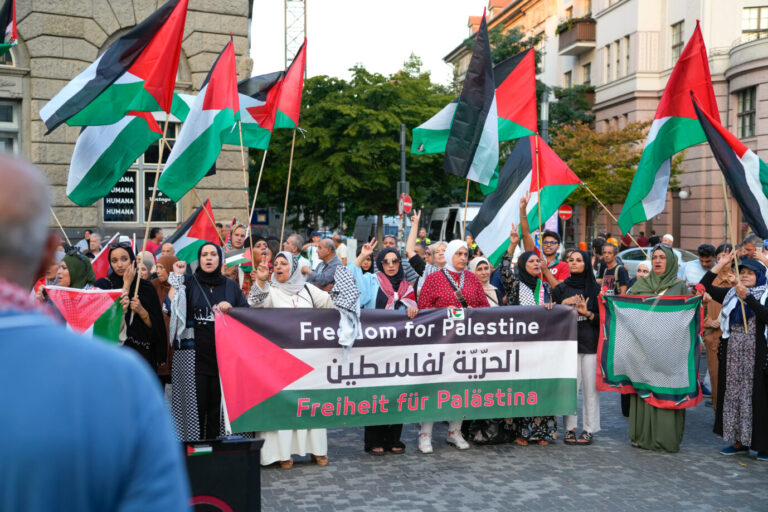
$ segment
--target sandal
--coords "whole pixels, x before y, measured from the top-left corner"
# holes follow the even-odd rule
[[[515,439],[515,443],[520,446],[526,446],[528,445],[528,441],[523,438],[519,437]]]
[[[588,445],[592,444],[593,440],[593,434],[585,431],[583,431],[579,437],[577,441],[578,446],[579,445]]]
[[[390,447],[390,452],[393,454],[403,454],[405,451],[405,445],[401,442],[399,442]]]
[[[575,430],[570,430],[565,432],[564,443],[568,445],[573,445],[577,444],[576,438],[576,434]]]
[[[292,457],[287,460],[283,461],[279,461],[279,464],[282,469],[289,469],[293,467],[293,461]]]
[[[319,466],[327,466],[329,463],[329,457],[326,455],[319,456],[312,454],[311,456],[311,460],[317,464]]]
[[[385,451],[383,447],[374,447],[368,452],[372,455],[377,456],[381,456],[385,455]]]
[[[545,446],[550,444],[551,443],[547,440],[542,439],[537,441],[537,444],[541,446]]]

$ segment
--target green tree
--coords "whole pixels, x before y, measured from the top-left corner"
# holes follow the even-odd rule
[[[583,122],[561,125],[553,136],[551,147],[568,165],[573,172],[580,178],[605,205],[622,204],[627,197],[636,169],[641,157],[650,122],[632,123],[620,129],[612,129],[599,133]],[[587,226],[592,224],[600,207],[589,192],[582,187],[573,192],[569,198],[569,202],[577,202],[587,207]],[[673,158],[671,172],[670,187],[675,188],[678,184],[675,176],[681,173],[680,164],[684,157],[684,153],[680,153]]]
[[[353,67],[351,81],[324,76],[313,77],[305,81],[300,124],[303,131],[296,136],[288,215],[296,214],[293,230],[316,226],[321,215],[331,227],[337,227],[339,202],[346,203],[345,221],[351,226],[357,215],[390,215],[396,213],[396,187],[400,174],[400,126],[403,122],[409,131],[433,115],[453,98],[446,88],[431,82],[429,73],[421,71],[421,59],[412,55],[404,64],[402,70],[389,76],[369,72],[362,66]],[[459,198],[465,182],[442,171],[442,155],[412,157],[407,155],[407,177],[411,184],[411,194],[417,206],[434,207]],[[292,132],[279,129],[273,134],[258,203],[282,207],[290,152]],[[251,184],[255,185],[261,154],[255,155],[251,170]]]

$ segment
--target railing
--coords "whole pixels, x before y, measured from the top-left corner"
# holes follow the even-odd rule
[[[559,33],[559,50],[562,51],[575,43],[584,42],[589,42],[594,43],[596,40],[596,23],[594,19],[582,19],[580,20],[574,20],[569,28]]]

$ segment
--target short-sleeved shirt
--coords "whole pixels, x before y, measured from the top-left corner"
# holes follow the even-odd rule
[[[617,295],[621,293],[620,286],[627,286],[629,282],[629,276],[627,270],[621,265],[617,265],[610,269],[603,267],[601,277],[603,280],[603,286],[606,290],[606,295]]]

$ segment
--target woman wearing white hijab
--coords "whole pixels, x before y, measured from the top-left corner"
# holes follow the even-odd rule
[[[467,271],[468,249],[467,244],[460,240],[453,240],[448,245],[445,252],[446,263],[444,268],[429,275],[426,279],[420,293],[417,304],[419,310],[439,308],[472,308],[489,307],[489,303],[480,281],[474,273]],[[463,437],[460,429],[462,420],[449,421],[449,429],[446,441],[459,449],[468,449],[469,445]],[[433,453],[432,436],[433,422],[422,422],[419,438],[419,450],[423,453]]]
[[[306,276],[301,273],[298,258],[289,252],[284,251],[275,256],[273,278],[268,281],[269,269],[265,261],[256,269],[256,279],[247,298],[252,308],[334,308],[334,303],[330,294],[306,282]],[[261,465],[268,465],[278,461],[283,469],[292,468],[293,463],[292,454],[303,455],[310,453],[313,461],[322,466],[328,465],[327,444],[327,429],[303,429],[260,432],[256,436],[266,439],[261,452]]]
[[[481,256],[473,258],[469,265],[470,270],[477,276],[481,283],[485,294],[491,307],[496,307],[502,304],[503,293],[490,282],[490,278],[492,270],[488,259]]]

